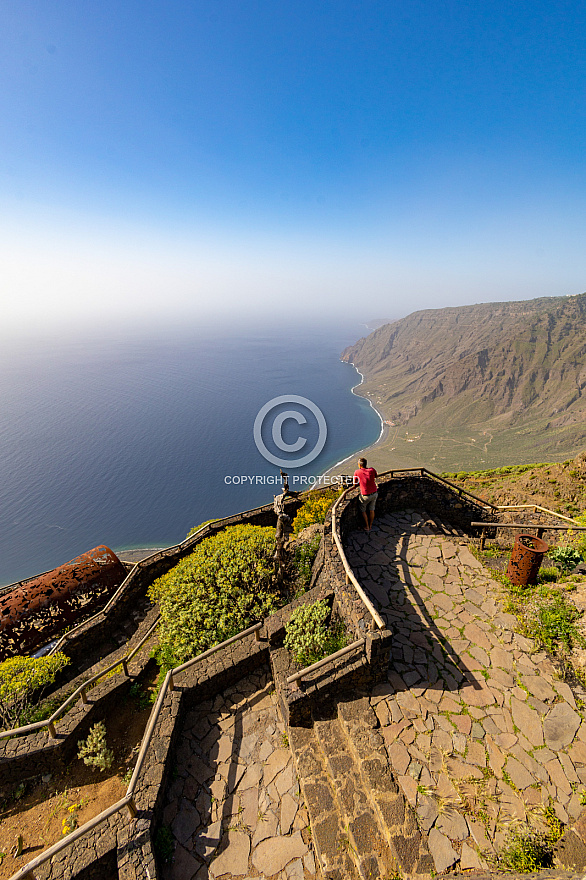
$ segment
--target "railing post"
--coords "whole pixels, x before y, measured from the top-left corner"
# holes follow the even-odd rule
[[[255,641],[257,642],[261,642],[260,629],[256,629],[258,630],[255,630]]]
[[[485,548],[486,530],[486,529],[482,528],[481,532],[480,545],[480,549],[482,552]]]
[[[85,687],[81,689],[81,695],[83,704],[87,705],[89,702],[87,696],[87,691]]]
[[[52,739],[56,739],[57,737],[54,721],[49,721],[48,724],[48,728],[49,734]]]
[[[124,673],[126,677],[130,677],[129,674],[127,658],[123,657],[121,663],[122,661],[122,665]]]
[[[170,691],[174,691],[175,690],[173,677],[172,673],[169,678],[169,689]]]
[[[136,818],[137,814],[137,810],[133,795],[126,805],[127,807],[130,819]]]

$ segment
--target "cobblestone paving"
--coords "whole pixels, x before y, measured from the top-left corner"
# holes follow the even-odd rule
[[[279,720],[269,669],[264,669],[244,679],[214,700],[205,702],[187,714],[176,754],[178,774],[168,791],[163,821],[172,831],[175,848],[173,861],[165,871],[164,880],[229,880],[234,877],[265,880],[308,880],[315,877],[315,864],[307,831],[308,815],[300,799],[299,789],[283,723]]]
[[[569,686],[555,677],[554,669],[544,653],[534,653],[534,643],[514,632],[515,618],[503,612],[498,600],[499,587],[465,546],[426,527],[424,513],[410,511],[380,518],[370,533],[354,532],[346,542],[349,561],[396,635],[387,684],[377,685],[370,700],[379,720],[390,761],[408,801],[416,810],[421,828],[429,833],[429,845],[438,873],[453,865],[463,869],[487,866],[481,855],[503,848],[509,828],[522,821],[545,831],[545,809],[551,806],[562,823],[573,822],[583,809],[579,797],[586,788],[586,725]]]

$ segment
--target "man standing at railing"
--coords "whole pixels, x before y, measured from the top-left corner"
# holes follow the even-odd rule
[[[375,469],[367,467],[367,462],[365,458],[360,458],[358,463],[360,467],[355,472],[353,476],[354,484],[359,484],[360,490],[359,501],[365,524],[365,531],[370,531],[374,519],[376,502],[378,495],[377,486],[375,480],[377,473]]]

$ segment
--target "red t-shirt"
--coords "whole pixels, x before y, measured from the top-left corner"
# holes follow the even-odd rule
[[[378,490],[375,481],[378,472],[373,468],[360,468],[354,472],[354,484],[359,483],[360,487],[360,493],[364,496],[372,494]]]

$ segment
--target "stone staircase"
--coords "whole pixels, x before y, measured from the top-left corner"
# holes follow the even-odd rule
[[[423,514],[426,523],[439,535],[443,535],[457,539],[462,539],[468,542],[469,538],[463,530],[444,521],[435,515],[424,510]]]
[[[338,702],[330,718],[315,718],[313,728],[290,727],[289,734],[301,787],[309,813],[313,843],[324,880],[386,880],[400,873],[414,877],[428,877],[433,869],[433,863],[412,813],[390,772],[383,740],[376,728],[378,722],[367,698]]]

